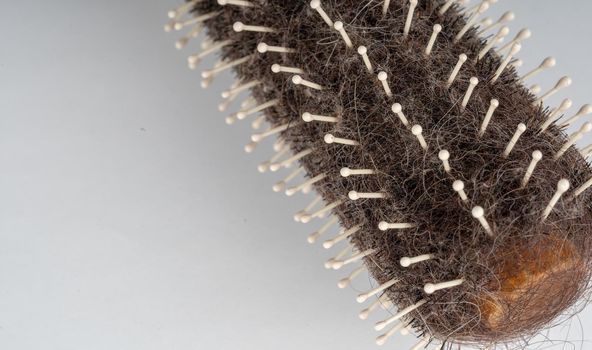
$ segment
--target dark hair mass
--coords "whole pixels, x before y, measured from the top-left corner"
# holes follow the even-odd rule
[[[259,103],[279,98],[280,104],[264,111],[270,125],[298,124],[280,134],[295,153],[309,148],[315,151],[300,161],[310,178],[324,173],[328,176],[314,186],[327,203],[344,200],[333,212],[345,228],[362,225],[362,229],[349,238],[359,251],[372,248],[378,251],[365,259],[366,266],[379,284],[397,278],[400,282],[387,289],[388,298],[401,309],[425,298],[428,302],[405,319],[419,332],[446,341],[481,345],[515,340],[540,331],[582,297],[589,287],[591,247],[591,192],[574,198],[573,190],[592,176],[588,163],[573,146],[558,161],[552,158],[567,140],[565,133],[553,124],[544,133],[538,130],[550,113],[541,105],[534,106],[535,97],[520,81],[511,65],[494,84],[490,82],[502,59],[493,49],[481,60],[474,59],[487,42],[472,28],[458,44],[452,41],[466,22],[456,5],[443,15],[437,14],[443,0],[419,0],[409,37],[402,36],[409,1],[393,0],[386,16],[382,14],[382,0],[323,0],[323,7],[332,19],[342,21],[355,46],[348,49],[339,34],[325,23],[305,0],[251,0],[255,7],[221,6],[214,0],[206,0],[195,4],[194,12],[202,14],[220,11],[220,15],[206,21],[209,36],[216,41],[232,39],[233,43],[223,49],[222,58],[232,60],[251,55],[248,62],[235,68],[240,82],[255,80],[263,82],[251,91]],[[306,70],[304,77],[326,87],[320,92],[292,84],[290,74],[273,74],[269,67],[276,63]],[[376,72],[384,70],[395,96],[387,97],[375,74],[370,74],[354,48],[365,45]],[[399,102],[411,124],[421,124],[429,149],[424,151],[411,131],[391,112],[392,103]],[[563,177],[571,182],[571,189],[562,197],[546,221],[541,215]],[[423,290],[424,283],[448,281],[463,278],[466,282],[460,286],[428,295]],[[535,149],[544,154],[527,186],[521,189],[521,181]],[[232,28],[235,21],[278,29],[275,33],[234,32]],[[403,269],[399,263],[400,257],[430,253],[438,258]],[[346,198],[349,191],[389,193],[388,199],[351,201]],[[520,122],[528,127],[507,159],[501,155]],[[483,207],[494,234],[491,238],[470,212],[476,205]],[[338,123],[303,123],[302,112],[340,117]],[[492,98],[500,103],[484,136],[477,135]],[[295,53],[255,53],[259,42],[297,49]],[[446,88],[446,81],[462,52],[469,57],[451,88]],[[380,221],[416,223],[413,229],[380,231],[377,226]],[[338,171],[343,167],[377,170],[378,175],[341,177]],[[326,133],[361,142],[357,147],[326,143],[322,140]],[[444,26],[429,57],[423,52],[436,23]],[[471,76],[480,80],[466,109],[460,107]],[[463,180],[469,199],[464,203],[452,189],[453,180]],[[451,173],[444,172],[437,153],[444,148],[450,152]]]

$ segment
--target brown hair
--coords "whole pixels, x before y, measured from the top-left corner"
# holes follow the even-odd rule
[[[566,134],[554,124],[542,133],[538,130],[550,113],[520,81],[513,67],[506,68],[498,81],[490,82],[502,59],[493,49],[478,61],[475,57],[487,42],[471,28],[457,44],[453,38],[467,22],[456,5],[441,16],[438,12],[444,0],[419,0],[409,37],[402,36],[409,2],[393,0],[386,16],[382,12],[382,1],[324,0],[323,7],[331,19],[342,21],[355,47],[349,49],[336,31],[328,26],[304,0],[251,0],[253,7],[221,6],[214,0],[204,0],[194,5],[197,15],[221,11],[215,18],[206,21],[208,35],[216,41],[232,39],[232,44],[222,49],[222,57],[230,61],[249,56],[248,62],[235,68],[240,82],[256,80],[263,82],[251,91],[259,103],[279,98],[279,104],[264,111],[268,122],[273,126],[289,123],[295,125],[280,134],[295,153],[313,148],[314,152],[300,160],[309,177],[328,175],[314,186],[327,203],[343,200],[333,211],[344,228],[363,225],[350,239],[358,250],[376,249],[364,262],[374,278],[381,284],[395,278],[400,281],[385,291],[394,304],[402,309],[425,298],[428,302],[406,319],[418,331],[445,341],[485,344],[511,341],[537,332],[575,303],[588,288],[590,273],[591,218],[590,192],[574,198],[572,191],[565,194],[545,221],[542,212],[556,191],[558,179],[569,179],[573,189],[592,177],[588,163],[573,146],[556,161],[552,157],[566,142]],[[326,88],[318,91],[291,84],[290,75],[274,74],[269,67],[275,63],[306,70],[306,78]],[[370,74],[354,48],[364,44],[376,71],[386,70],[394,96],[387,97],[375,74]],[[390,109],[394,102],[401,103],[411,124],[420,124],[429,147],[425,152],[414,135]],[[466,280],[462,285],[426,296],[423,284],[458,279]],[[277,29],[275,33],[235,32],[232,28],[235,21]],[[254,54],[260,42],[294,48],[296,53]],[[521,189],[521,181],[536,149],[544,154],[527,186]],[[437,258],[404,269],[399,263],[400,257],[431,253]],[[502,157],[502,153],[520,122],[528,127],[509,157]],[[387,193],[389,198],[351,201],[346,198],[350,190]],[[482,205],[494,235],[489,236],[471,214],[472,207]],[[499,105],[483,137],[477,135],[492,98],[499,100]],[[339,117],[338,123],[302,123],[302,112]],[[380,231],[376,225],[381,221],[415,223],[414,229]],[[358,147],[328,144],[322,140],[327,133],[360,142]],[[462,53],[469,57],[450,89],[445,82]],[[339,176],[342,167],[376,170],[377,176]],[[429,57],[423,52],[436,23],[444,26]],[[471,77],[477,77],[480,82],[465,109],[460,106]],[[463,180],[469,199],[463,202],[452,189],[453,180]],[[449,150],[451,171],[444,172],[438,151]]]

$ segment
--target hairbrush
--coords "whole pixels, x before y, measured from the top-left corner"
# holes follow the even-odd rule
[[[319,194],[293,218],[301,223],[319,222],[319,228],[307,237],[310,244],[319,241],[333,227],[339,227],[339,233],[322,241],[323,248],[336,249],[335,256],[326,263],[326,268],[351,270],[337,285],[343,289],[366,269],[377,285],[356,297],[357,302],[367,304],[359,317],[366,318],[371,311],[391,307],[395,310],[373,326],[380,333],[376,341],[380,346],[396,333],[415,333],[420,340],[413,350],[436,344],[443,349],[459,345],[487,349],[514,344],[545,329],[550,323],[584,300],[589,288],[592,250],[591,170],[586,159],[592,152],[592,145],[580,150],[575,145],[592,127],[583,117],[592,113],[591,105],[584,105],[573,116],[566,113],[573,103],[568,98],[555,108],[546,107],[546,100],[571,84],[570,77],[563,77],[546,93],[538,85],[526,86],[530,79],[556,64],[551,56],[522,77],[515,70],[523,62],[516,57],[531,34],[526,28],[512,36],[507,25],[515,16],[506,11],[497,21],[482,17],[497,0],[484,0],[466,8],[462,0],[190,0],[171,12],[165,30],[188,30],[175,44],[181,50],[204,29],[208,32],[201,51],[188,57],[189,68],[196,69],[206,56],[219,52],[220,61],[202,72],[202,87],[207,87],[218,74],[233,69],[238,80],[222,94],[221,112],[227,109],[240,97],[250,92],[237,111],[226,118],[228,125],[250,118],[255,132],[244,150],[251,153],[264,139],[275,138],[275,156],[259,165],[259,172],[287,170],[285,177],[274,185],[272,190],[290,195],[315,191]],[[563,130],[578,123],[578,130],[569,135]]]

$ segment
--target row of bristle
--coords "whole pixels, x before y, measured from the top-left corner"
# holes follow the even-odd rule
[[[470,59],[480,60],[506,38],[510,31],[506,24],[515,18],[513,12],[506,12],[496,21],[479,19],[496,0],[485,0],[465,10],[468,20],[466,24],[454,37],[456,43],[475,25],[480,26],[479,35],[500,28],[476,57],[471,58],[462,53],[446,80],[448,89],[453,85],[465,62]],[[180,49],[186,46],[191,39],[197,37],[202,29],[202,23],[217,16],[220,12],[214,12],[185,20],[181,17],[190,12],[193,6],[203,0],[193,0],[168,13],[171,20],[164,28],[168,31],[193,26],[186,35],[177,41],[176,46]],[[294,215],[296,221],[306,223],[316,218],[329,218],[325,224],[308,236],[308,243],[314,243],[339,220],[330,211],[345,202],[344,198],[324,205],[321,196],[316,196],[309,205]],[[259,172],[273,171],[293,167],[299,160],[311,155],[315,150],[307,149],[293,155],[288,155],[289,147],[279,138],[274,147],[277,153],[270,159],[259,166]],[[513,39],[496,51],[504,58],[488,83],[496,83],[509,65],[520,66],[523,62],[515,57],[521,49],[522,42],[531,36],[529,29],[522,29]],[[315,183],[324,179],[329,174],[316,174],[300,184],[288,186],[289,182],[306,171],[299,167],[273,186],[275,192],[284,191],[289,197],[299,192],[308,193]],[[361,303],[372,297],[377,297],[375,301],[360,313],[360,318],[366,319],[370,312],[381,306],[386,309],[392,305],[382,293],[399,281],[393,279],[357,296],[357,301]],[[326,262],[325,268],[339,269],[346,265],[357,263],[374,253],[374,248],[358,252],[350,244]],[[306,70],[302,67],[289,67],[276,63],[270,67],[273,73],[292,74],[291,83],[315,90],[322,90],[326,88],[306,77]],[[225,119],[228,124],[262,112],[279,104],[280,100],[275,99],[258,104],[253,98],[249,97],[241,105],[241,110]],[[354,45],[343,22],[332,20],[324,10],[320,0],[312,0],[309,5],[329,27],[333,29],[348,47],[353,49]],[[370,74],[374,75],[388,97],[394,96],[388,81],[388,73],[384,71],[376,72],[368,50],[365,46],[357,46],[357,53]],[[417,138],[418,146],[427,151],[430,146],[420,125],[412,125],[401,104],[393,103],[391,109],[405,127]],[[230,39],[215,43],[206,39],[202,44],[203,51],[188,58],[189,67],[194,70],[203,58],[233,43]],[[262,84],[255,80],[242,84],[235,84],[221,94],[224,99],[219,108],[223,112],[243,92]],[[264,139],[300,125],[299,122],[273,126],[262,132],[253,135],[245,150],[250,153]],[[202,73],[204,88],[210,85],[214,77],[222,72],[245,63],[250,59],[251,55],[229,62],[219,62],[213,68]],[[382,330],[392,323],[404,320],[408,315],[427,303],[429,299],[424,299],[375,324],[375,330]],[[570,182],[566,179],[560,179],[555,193],[541,214],[541,221],[546,219],[562,196],[570,189]],[[571,100],[567,99],[552,111],[540,127],[539,132],[545,132],[548,127],[557,122],[572,105]],[[557,160],[586,133],[592,130],[592,123],[587,122],[577,131],[569,136],[568,140],[552,158]],[[311,110],[301,114],[303,122],[338,123],[340,115],[320,115]],[[343,228],[338,235],[324,242],[323,247],[328,249],[354,235],[362,226],[358,225],[348,228]],[[464,283],[464,278],[456,280],[425,284],[423,289],[428,296],[440,290],[456,287]],[[294,53],[296,49],[260,42],[253,54]],[[536,149],[532,154],[532,160],[525,170],[521,186],[526,187],[544,153]],[[487,219],[485,209],[477,205],[472,208],[472,216],[478,220],[487,234],[493,237],[495,233]],[[491,99],[489,108],[482,121],[478,135],[483,138],[499,104],[498,99]],[[535,102],[538,106],[550,97],[571,84],[571,78],[562,77],[553,88],[539,97]],[[412,328],[402,321],[377,338],[376,342],[380,345],[397,332],[409,334]],[[278,31],[274,28],[235,22],[232,29],[236,32],[247,31],[265,33]],[[383,221],[376,224],[381,231],[413,229],[416,225],[411,222],[390,222]],[[352,189],[347,196],[351,200],[388,198],[390,194],[382,192],[358,192]],[[539,66],[519,78],[523,82],[556,65],[555,60],[549,56]],[[527,127],[521,122],[503,152],[502,157],[508,158]],[[345,139],[328,132],[323,139],[328,144],[338,144],[354,147],[359,146],[362,140]],[[341,176],[371,176],[380,173],[373,169],[353,169],[346,167],[339,169]],[[403,257],[400,261],[401,266],[406,267],[436,258],[433,254],[427,253],[413,257]],[[423,53],[429,57],[433,51],[439,35],[445,28],[437,23]],[[477,77],[471,77],[461,104],[463,109],[469,104],[474,90],[480,82]],[[413,23],[413,15],[418,0],[410,0],[403,35],[407,37]],[[563,122],[560,126],[569,126],[585,115],[592,113],[592,106],[584,105],[575,115]],[[463,181],[452,178],[452,188],[468,206],[469,197],[465,191]],[[338,286],[343,289],[365,270],[363,264],[340,280]],[[438,154],[444,172],[451,174],[450,151],[442,149]],[[218,4],[246,7],[257,6],[251,2],[242,0],[218,0]],[[572,197],[577,197],[592,185],[592,178],[573,192]],[[447,0],[439,10],[441,16],[460,0]],[[427,335],[411,350],[416,350],[429,344],[433,340]],[[253,128],[258,130],[265,119],[261,116],[253,121]],[[592,145],[582,150],[582,155],[587,158],[592,152]],[[388,15],[390,0],[384,0],[383,14]],[[531,90],[535,95],[541,91],[539,85],[532,85]]]

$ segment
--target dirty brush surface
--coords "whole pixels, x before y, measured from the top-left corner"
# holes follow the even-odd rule
[[[365,265],[379,285],[394,279],[398,282],[383,291],[400,311],[425,299],[426,303],[402,318],[420,334],[442,342],[483,345],[511,341],[533,335],[565,313],[587,292],[590,274],[591,221],[590,192],[574,196],[572,191],[592,177],[589,166],[575,147],[570,147],[557,161],[552,158],[568,140],[563,131],[554,124],[541,133],[540,127],[550,113],[522,83],[510,65],[496,82],[491,80],[504,58],[492,49],[480,60],[475,59],[487,41],[471,28],[457,44],[453,39],[467,21],[456,4],[442,16],[438,12],[443,0],[420,0],[416,8],[409,36],[402,36],[410,2],[393,0],[385,16],[382,12],[383,1],[323,0],[323,9],[333,21],[342,21],[354,47],[349,48],[336,30],[328,26],[306,0],[250,0],[255,6],[220,6],[216,0],[204,0],[193,5],[192,15],[218,14],[205,22],[208,36],[216,42],[232,40],[220,53],[227,62],[249,56],[248,60],[234,68],[240,82],[261,81],[251,91],[258,104],[277,99],[279,103],[263,111],[271,127],[290,124],[279,136],[295,153],[309,150],[313,152],[299,160],[309,179],[321,174],[327,175],[313,186],[327,203],[340,203],[332,210],[345,230],[361,224],[361,229],[348,237],[358,252],[374,251],[364,258]],[[302,77],[324,87],[320,90],[292,84],[292,74],[271,72],[272,64],[303,69]],[[555,193],[560,179],[568,179],[572,187],[559,200],[545,221],[542,213]],[[522,189],[521,181],[536,149],[544,154],[527,185]],[[426,294],[424,284],[463,279],[462,285]],[[294,53],[258,53],[256,49],[259,42],[296,49]],[[493,98],[500,102],[484,135],[479,135],[480,126]],[[276,29],[271,33],[232,30],[236,21]],[[508,157],[501,155],[521,122],[527,127]],[[303,122],[303,113],[338,117],[337,123]],[[375,175],[341,177],[340,168],[374,169]],[[446,82],[462,53],[469,57],[449,89]],[[433,259],[402,268],[400,258],[431,254]],[[387,198],[351,200],[348,195],[352,190],[364,193],[384,193]],[[435,24],[443,26],[430,55],[423,54]],[[465,109],[460,105],[472,77],[480,79]],[[357,141],[359,145],[328,144],[323,139],[326,134]],[[361,45],[366,46],[374,71],[370,73],[356,50]],[[475,205],[483,208],[491,233],[471,214]],[[453,181],[462,179],[468,199],[464,202],[452,188]],[[394,96],[389,97],[375,74],[385,71]],[[381,222],[414,224],[413,228],[379,230]],[[410,126],[421,125],[428,149],[424,151]],[[451,171],[446,172],[438,155],[441,150],[449,150]],[[410,125],[404,125],[390,107],[399,102]]]

